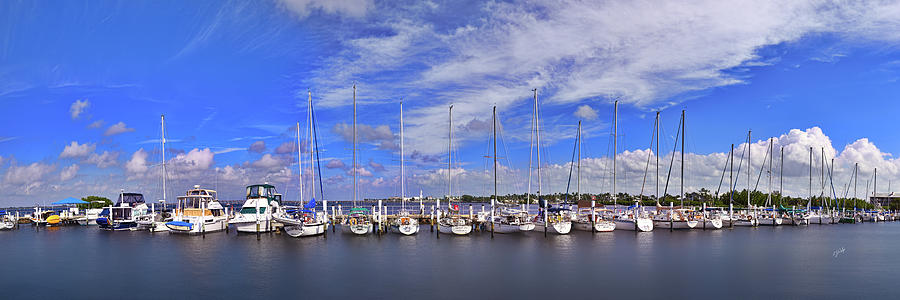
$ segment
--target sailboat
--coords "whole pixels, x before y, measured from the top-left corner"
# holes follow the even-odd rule
[[[747,158],[748,162],[747,171],[747,208],[739,213],[738,215],[729,217],[728,221],[730,221],[732,226],[758,226],[760,223],[754,208],[751,203],[751,191],[750,193],[751,171],[750,157],[751,151],[750,147],[751,145],[751,131],[748,131],[747,144]],[[742,153],[741,163],[743,162],[743,155]],[[735,181],[735,185],[733,188],[737,186]],[[740,163],[739,168],[740,170]]]
[[[156,210],[155,205],[151,204],[151,210],[149,214],[139,217],[137,221],[138,227],[140,229],[145,229],[151,232],[157,232],[168,231],[168,227],[164,224],[172,220],[172,214],[166,210],[167,182],[167,175],[165,154],[166,152],[165,145],[166,141],[165,134],[165,116],[161,114],[161,150],[162,172],[161,176],[162,182],[162,198],[160,201],[161,205],[159,213]]]
[[[283,224],[285,232],[292,237],[299,237],[320,235],[325,233],[327,225],[325,213],[320,214],[316,212],[315,187],[315,168],[314,159],[317,159],[317,149],[314,149],[314,142],[316,139],[314,117],[312,107],[311,92],[309,92],[308,111],[308,124],[310,163],[310,172],[311,184],[309,184],[311,193],[310,199],[302,208],[290,209],[274,215],[275,220]],[[300,203],[303,203],[304,188],[302,155],[299,147],[300,143],[300,125],[298,121],[297,126],[297,133],[299,181],[299,187]]]
[[[349,212],[348,216],[344,221],[344,226],[348,227],[349,231],[341,231],[358,235],[364,235],[373,232],[374,226],[371,218],[368,209],[357,206],[357,198],[359,193],[358,188],[358,172],[357,149],[357,134],[356,117],[357,113],[356,100],[356,87],[354,83],[353,88],[353,122],[352,126],[353,136],[353,143],[352,147],[353,157],[352,167],[353,171],[353,206]]]
[[[148,214],[148,207],[145,202],[143,194],[137,193],[127,193],[121,191],[117,201],[114,206],[104,208],[100,214],[96,221],[100,229],[117,231],[122,230],[131,230],[137,228],[137,219],[142,216]]]
[[[558,234],[568,234],[571,230],[572,226],[571,217],[571,210],[559,207],[554,208],[550,207],[548,200],[541,197],[542,188],[541,157],[541,146],[540,111],[537,96],[537,89],[534,89],[533,120],[534,137],[537,161],[537,168],[538,188],[537,193],[540,210],[538,215],[533,219],[534,227],[544,227],[545,232],[549,229]],[[529,180],[531,174],[529,168]]]
[[[491,207],[490,214],[485,221],[487,222],[488,230],[495,233],[515,233],[534,230],[535,225],[529,221],[529,217],[526,211],[518,209],[512,204],[501,203],[498,197],[498,179],[497,175],[498,167],[497,144],[498,140],[497,129],[497,121],[496,106],[494,106],[492,116],[492,135],[493,155],[491,156],[493,160],[492,169],[493,174],[494,192],[491,201]]]
[[[613,137],[614,141],[613,160],[613,172],[612,195],[614,202],[614,209],[612,218],[616,225],[616,230],[629,230],[634,231],[649,232],[654,229],[654,225],[653,221],[649,216],[647,212],[641,209],[638,200],[633,206],[619,214],[616,210],[617,203],[615,202],[617,197],[616,190],[616,161],[618,148],[617,147],[618,138],[617,129],[617,113],[618,101],[614,101],[614,126]]]
[[[576,136],[576,148],[577,152],[576,169],[576,196],[577,210],[575,215],[571,221],[573,229],[582,231],[603,232],[610,232],[616,229],[616,225],[614,221],[604,219],[598,212],[610,214],[612,211],[598,211],[595,207],[595,203],[593,200],[588,203],[581,200],[580,186],[581,172],[581,147],[582,143],[581,124],[579,120]]]
[[[218,201],[216,191],[211,189],[202,189],[199,185],[195,185],[192,189],[187,191],[184,196],[177,197],[177,202],[172,221],[164,223],[169,229],[169,233],[184,234],[202,234],[212,232],[222,231],[226,229],[228,225],[228,217],[223,206]],[[266,186],[252,186],[247,188],[247,193],[248,197],[256,197],[261,194],[264,196],[274,192],[274,187],[270,185]]]
[[[778,212],[775,208],[774,203],[772,203],[772,190],[771,186],[772,180],[772,157],[774,156],[773,149],[773,138],[769,138],[769,148],[767,154],[766,154],[769,159],[769,167],[767,171],[768,185],[768,190],[766,204],[767,208],[771,203],[773,208],[769,209],[765,209],[764,212],[758,215],[759,219],[759,225],[773,226],[777,226],[783,224],[783,219],[779,216]]]
[[[453,106],[451,105],[449,109],[448,151],[448,213],[446,217],[441,218],[439,199],[437,205],[438,210],[437,214],[438,232],[440,233],[458,235],[467,235],[471,233],[472,229],[472,220],[464,217],[460,215],[459,204],[453,204],[452,189],[452,110]]]
[[[5,211],[0,211],[0,230],[9,230],[14,229],[16,228],[17,220],[15,216],[8,212],[9,211],[3,210]]]
[[[416,234],[419,230],[419,224],[417,219],[410,216],[410,212],[406,208],[405,204],[407,200],[405,196],[405,184],[404,161],[404,153],[403,108],[402,99],[400,105],[400,164],[401,208],[397,214],[397,218],[394,219],[390,225],[391,230],[408,236]]]

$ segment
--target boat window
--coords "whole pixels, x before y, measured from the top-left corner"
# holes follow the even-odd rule
[[[246,197],[250,197],[251,193],[251,187],[247,187],[246,192]]]
[[[258,187],[258,192],[259,196],[263,197],[267,196],[265,187],[261,186]]]
[[[275,201],[279,203],[281,203],[282,197],[282,195],[278,194],[276,194],[275,197]]]
[[[242,214],[255,214],[256,212],[255,207],[245,207],[240,210],[241,215]],[[266,210],[266,207],[260,207],[260,214],[264,214]]]

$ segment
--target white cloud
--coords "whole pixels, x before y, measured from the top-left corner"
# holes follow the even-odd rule
[[[90,105],[89,100],[86,99],[82,100],[77,100],[71,104],[70,109],[70,113],[71,117],[73,120],[79,118],[79,117],[85,110]]]
[[[342,161],[337,159],[330,159],[326,165],[326,168],[331,169],[343,169],[347,168],[346,164]]]
[[[102,120],[98,120],[91,123],[86,127],[91,128],[101,128],[104,124],[105,122]]]
[[[357,18],[366,16],[367,12],[374,8],[374,0],[280,0],[281,4],[286,8],[301,18],[305,18],[314,11],[321,11],[325,13]]]
[[[117,151],[110,152],[104,150],[102,154],[92,153],[85,162],[89,163],[94,164],[99,168],[106,168],[112,166],[118,165],[118,157],[120,153]]]
[[[54,171],[56,166],[37,162],[23,166],[17,166],[13,160],[4,177],[3,185],[8,189],[15,188],[8,193],[13,194],[22,194],[29,195],[37,189],[45,186],[45,176]]]
[[[91,143],[80,144],[76,141],[72,141],[69,145],[66,145],[64,149],[59,156],[61,158],[74,158],[85,157],[89,155],[95,151],[96,145]]]
[[[125,164],[125,168],[126,172],[131,176],[142,176],[149,168],[147,161],[148,154],[142,147],[140,149],[134,152],[130,160]]]
[[[249,146],[248,151],[250,152],[261,153],[265,151],[266,147],[265,142],[260,140],[253,143]]]
[[[66,181],[71,179],[74,178],[77,173],[79,169],[79,165],[75,164],[73,164],[69,166],[64,168],[60,173],[60,181]]]
[[[357,124],[357,142],[376,145],[379,150],[399,150],[399,146],[395,140],[395,136],[388,125],[371,126],[363,124]],[[352,125],[344,123],[338,123],[332,128],[332,132],[341,136],[346,142],[352,142],[353,138],[353,134]]]
[[[132,132],[136,130],[132,128],[128,128],[125,123],[121,121],[111,126],[105,131],[104,135],[106,136],[110,136],[119,134],[127,132]]]
[[[208,148],[202,149],[196,148],[186,153],[179,154],[168,163],[170,163],[185,171],[207,170],[214,164],[214,153]]]
[[[280,168],[286,164],[283,160],[278,157],[274,156],[271,154],[264,154],[259,160],[255,161],[251,164],[254,167],[264,169],[275,169]]]
[[[593,120],[597,118],[597,112],[592,108],[588,105],[586,104],[578,107],[576,111],[574,112],[574,116],[584,120]]]

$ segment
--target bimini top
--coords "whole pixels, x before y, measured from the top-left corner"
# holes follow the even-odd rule
[[[138,193],[123,193],[119,195],[119,197],[116,206],[120,206],[120,204],[125,203],[136,204],[145,203],[144,197],[142,194]]]
[[[273,185],[267,184],[258,184],[254,185],[247,186],[246,191],[246,199],[266,198],[270,201],[274,200],[280,204],[282,199],[282,195],[277,193],[277,191]]]

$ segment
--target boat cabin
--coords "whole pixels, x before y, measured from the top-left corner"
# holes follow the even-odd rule
[[[224,214],[224,209],[217,201],[217,193],[215,190],[205,189],[201,189],[199,185],[195,185],[194,189],[188,190],[184,196],[179,196],[177,197],[179,209],[175,212],[178,214],[184,216],[219,216]]]
[[[247,186],[246,191],[246,198],[249,199],[266,198],[269,202],[273,200],[280,204],[282,200],[282,195],[278,193],[274,186],[269,184],[259,184]]]

